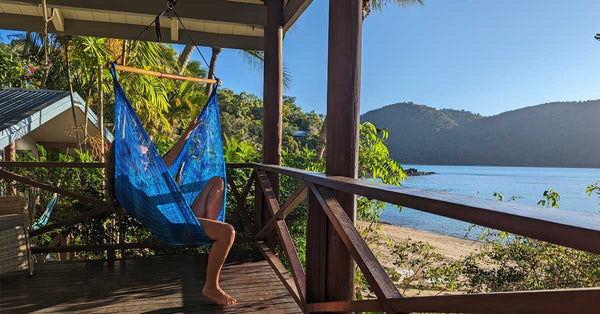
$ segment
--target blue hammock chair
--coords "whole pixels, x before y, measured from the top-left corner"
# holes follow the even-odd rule
[[[58,195],[57,193],[53,193],[48,203],[44,212],[40,217],[36,223],[31,227],[33,230],[37,230],[41,228],[46,226],[51,216],[53,209],[55,206],[58,200]]]
[[[122,207],[149,229],[160,241],[173,245],[209,245],[213,242],[205,233],[190,207],[211,177],[220,177],[226,182],[226,168],[223,154],[217,93],[216,85],[199,117],[202,122],[191,134],[174,163],[167,168],[119,84],[115,68],[113,65],[110,70],[113,77],[115,98],[115,196]],[[218,221],[225,222],[225,202],[225,194]],[[179,186],[173,177],[179,174],[182,179]]]

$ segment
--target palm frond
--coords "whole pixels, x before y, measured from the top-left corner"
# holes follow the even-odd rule
[[[263,69],[264,55],[263,51],[253,50],[241,50],[240,53],[245,57],[246,61],[250,63],[251,66],[254,71]],[[288,67],[284,62],[283,69],[283,86],[286,90],[292,86],[293,77],[290,72]]]
[[[385,6],[391,4],[395,4],[401,7],[405,7],[418,4],[420,5],[424,5],[424,0],[363,0],[363,18],[365,18],[373,11],[378,12],[382,12]]]

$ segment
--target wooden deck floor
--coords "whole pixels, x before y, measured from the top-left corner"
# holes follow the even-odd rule
[[[255,257],[230,257],[222,272],[221,286],[239,301],[236,306],[222,307],[212,304],[200,293],[205,279],[206,254],[197,256],[170,256],[128,260],[124,262],[116,262],[112,267],[105,262],[57,262],[36,265],[34,276],[30,278],[25,274],[6,276],[0,280],[0,313],[27,312],[60,312],[69,311],[81,313],[133,312],[138,313],[178,313],[185,312],[230,313],[252,312],[271,313],[297,313],[301,311],[265,260]]]

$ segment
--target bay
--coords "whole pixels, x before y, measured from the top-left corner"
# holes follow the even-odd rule
[[[483,166],[448,166],[426,165],[403,165],[404,169],[413,168],[427,172],[432,171],[437,173],[432,175],[409,177],[403,182],[404,186],[490,199],[495,199],[494,192],[502,194],[505,200],[531,205],[536,205],[539,200],[543,199],[543,192],[550,188],[559,193],[560,197],[559,205],[561,210],[570,210],[591,213],[600,213],[600,199],[596,196],[589,196],[585,193],[586,187],[600,180],[600,169],[580,168],[505,167]],[[381,215],[380,220],[391,224],[458,237],[464,237],[470,225],[468,223],[404,207],[400,213],[395,207],[388,206]],[[474,238],[478,233],[471,232],[468,237]],[[514,196],[516,200],[508,200]]]

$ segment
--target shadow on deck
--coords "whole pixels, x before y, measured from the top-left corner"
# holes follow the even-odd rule
[[[301,311],[266,261],[258,257],[251,257],[232,254],[222,272],[221,287],[239,300],[235,306],[223,307],[212,304],[200,293],[205,280],[207,255],[189,256],[167,256],[119,261],[111,265],[101,261],[87,262],[55,262],[37,265],[33,278],[23,273],[3,277],[0,282],[0,312],[60,312],[64,311],[85,312],[116,312],[171,313],[188,312],[231,313],[250,312],[297,313]]]

